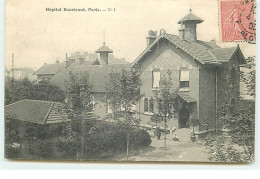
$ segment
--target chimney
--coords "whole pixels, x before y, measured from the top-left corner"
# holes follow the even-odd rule
[[[67,59],[64,61],[65,65],[64,67],[67,68],[69,65],[69,61]]]
[[[81,57],[81,56],[77,58],[77,60],[79,67],[83,62],[84,64],[84,57]]]
[[[146,38],[147,46],[151,45],[155,40],[157,36],[157,31],[150,30],[149,32],[148,30],[148,36]]]
[[[209,42],[215,44],[216,44],[216,40],[214,39],[213,39]]]

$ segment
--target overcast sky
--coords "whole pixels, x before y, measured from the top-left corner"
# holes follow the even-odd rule
[[[189,13],[190,4],[190,0],[101,0],[31,0],[6,0],[6,66],[11,67],[11,56],[13,51],[15,54],[15,67],[24,67],[24,66],[37,68],[41,66],[45,63],[53,63],[57,58],[61,61],[65,60],[65,54],[80,50],[92,53],[102,45],[103,39],[103,31],[105,31],[106,43],[114,52],[114,55],[119,58],[124,58],[131,63],[146,47],[146,37],[148,30],[155,30],[159,33],[160,29],[165,29],[167,33],[171,33],[177,35],[179,26],[177,23],[180,19]],[[199,24],[197,30],[199,40],[209,41],[214,38],[221,47],[238,45],[235,43],[219,43],[218,10],[218,0],[191,0],[192,12],[203,19],[203,23]],[[47,12],[45,8],[84,8],[88,11],[82,12]],[[245,56],[255,55],[255,45],[250,45],[247,43],[241,43],[240,45]],[[101,9],[116,8],[114,12],[89,12],[87,8],[97,8]]]

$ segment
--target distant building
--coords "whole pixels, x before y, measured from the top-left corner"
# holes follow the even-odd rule
[[[65,82],[68,78],[70,72],[75,73],[81,72],[85,72],[89,74],[89,79],[92,86],[93,102],[95,104],[93,110],[95,115],[99,116],[101,119],[112,112],[109,107],[106,103],[106,90],[105,88],[107,79],[111,70],[120,72],[123,68],[126,69],[130,69],[130,63],[128,63],[123,60],[117,60],[109,53],[114,53],[111,49],[104,44],[95,52],[99,55],[97,59],[93,61],[84,61],[83,57],[81,62],[79,57],[66,68],[61,69],[60,71],[49,80],[50,83],[59,86],[63,90],[65,90]],[[71,56],[66,59],[73,59]]]
[[[38,84],[39,83],[47,83],[56,75],[63,70],[68,68],[70,69],[76,67],[76,68],[81,67],[88,67],[104,65],[105,64],[101,64],[101,62],[103,63],[102,59],[99,59],[99,56],[96,54],[89,53],[84,51],[85,52],[78,52],[80,51],[73,53],[69,56],[68,57],[66,53],[66,58],[63,63],[62,61],[61,64],[57,59],[56,63],[50,64],[45,64],[35,72],[34,73],[37,77]],[[127,62],[123,59],[118,59],[113,56],[114,55],[108,54],[107,58],[110,64],[125,64],[129,63]],[[101,54],[100,58],[105,58]]]
[[[34,71],[32,68],[29,68],[26,67],[22,68],[14,68],[12,72],[12,69],[8,70],[10,69],[5,68],[5,75],[6,79],[8,79],[12,78],[13,75],[13,78],[17,80],[21,80],[26,78],[31,81],[32,81],[32,82],[36,80],[35,76],[33,75]]]

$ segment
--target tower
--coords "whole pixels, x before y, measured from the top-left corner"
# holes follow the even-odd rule
[[[99,53],[100,55],[100,63],[102,67],[107,65],[108,63],[108,55],[109,53],[113,53],[113,51],[105,45],[105,42],[103,42],[103,46],[101,46],[97,51],[96,49],[96,53]]]
[[[178,24],[181,24],[181,26],[179,30],[179,35],[181,39],[191,41],[197,41],[197,29],[196,31],[197,24],[202,23],[203,21],[201,18],[192,13],[192,9],[188,10],[190,11],[189,14],[188,14],[179,21]]]

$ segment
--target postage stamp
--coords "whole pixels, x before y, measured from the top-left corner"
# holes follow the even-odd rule
[[[256,5],[254,0],[219,0],[219,6],[220,24],[219,22],[220,28],[220,38],[222,42],[227,42],[242,41],[251,43],[255,43],[256,37],[256,20],[255,16],[256,12]]]

